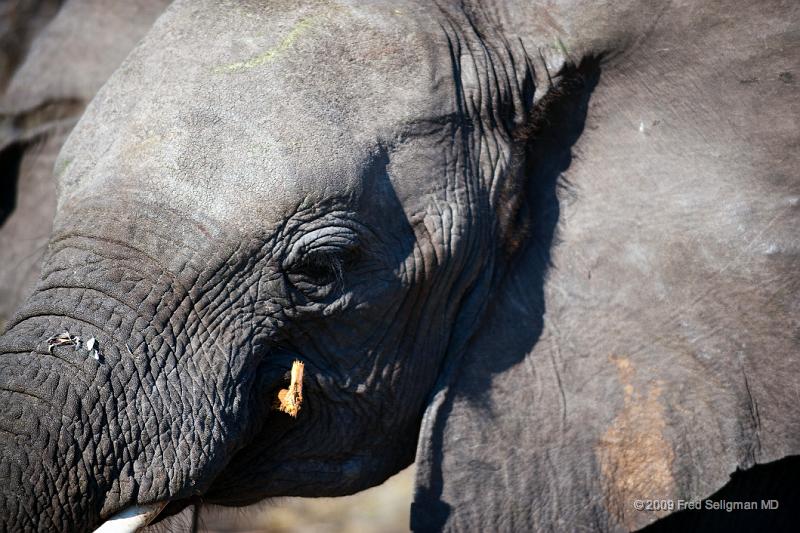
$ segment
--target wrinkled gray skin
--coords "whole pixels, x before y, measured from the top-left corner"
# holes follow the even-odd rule
[[[3,530],[88,530],[127,506],[167,501],[175,511],[198,495],[204,502],[239,505],[278,495],[345,495],[379,483],[416,458],[418,473],[412,526],[419,530],[638,529],[665,514],[635,512],[633,499],[700,498],[720,489],[734,470],[800,453],[800,270],[798,150],[799,7],[796,2],[580,2],[507,2],[499,9],[470,2],[421,7],[413,2],[222,2],[186,0],[173,3],[99,92],[62,149],[56,165],[58,211],[39,283],[1,338],[0,509]],[[306,363],[305,400],[297,420],[271,408],[295,357]],[[100,342],[100,361],[71,346],[46,350],[46,339],[65,330]]]

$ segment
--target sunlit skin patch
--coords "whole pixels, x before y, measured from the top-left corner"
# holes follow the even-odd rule
[[[292,365],[289,389],[281,389],[278,394],[278,400],[277,409],[295,418],[300,410],[303,399],[302,394],[303,380],[304,364],[296,359]]]

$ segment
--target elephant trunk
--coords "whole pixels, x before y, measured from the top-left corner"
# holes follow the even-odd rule
[[[34,294],[12,320],[0,343],[0,531],[90,530],[125,508],[187,498],[204,491],[242,440],[243,429],[233,407],[248,404],[245,391],[228,383],[239,378],[241,369],[236,360],[240,349],[205,321],[186,284],[129,247],[80,237],[72,237],[54,242],[40,282]]]
[[[105,332],[90,319],[76,313],[71,316],[39,314],[33,300],[22,312],[21,317],[0,340],[0,355],[3,367],[0,376],[0,455],[1,459],[0,516],[5,522],[0,530],[18,531],[59,530],[85,530],[99,521],[105,506],[126,505],[137,498],[141,487],[126,462],[138,455],[142,434],[141,423],[112,413],[125,411],[126,381],[119,376],[119,365],[108,362],[119,360],[121,354],[112,342],[114,331]]]

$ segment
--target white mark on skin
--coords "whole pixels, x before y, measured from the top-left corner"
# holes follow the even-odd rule
[[[89,353],[89,356],[93,358],[98,361],[100,360],[100,354],[98,344],[99,344],[94,337],[92,337],[86,341],[85,346]]]
[[[47,339],[47,346],[48,352],[52,354],[53,347],[61,346],[75,346],[76,350],[80,349],[81,337],[71,335],[69,331],[65,331],[65,332]]]
[[[639,127],[638,130],[641,134],[642,133],[645,131],[645,126],[643,121],[640,121]]]
[[[84,344],[80,336],[71,335],[69,331],[65,331],[64,333],[48,338],[46,342],[47,346],[48,352],[52,354],[53,348],[61,346],[74,346],[76,351],[83,349],[88,350],[88,355],[97,361],[100,361],[101,355],[98,341],[93,337],[89,338]]]

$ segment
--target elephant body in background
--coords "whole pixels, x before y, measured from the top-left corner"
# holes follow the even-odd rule
[[[56,156],[68,134],[93,96],[168,4],[168,0],[149,0],[122,2],[110,9],[108,2],[89,0],[9,0],[0,10],[0,119],[3,123],[0,133],[0,276],[0,331],[13,312],[29,294],[39,275],[41,260],[49,237],[56,199],[52,173]]]
[[[3,104],[12,116],[2,158],[15,160],[21,197],[0,228],[0,238],[14,241],[24,216],[24,184],[44,178],[71,120],[141,35],[145,35],[88,105],[54,163],[58,202],[40,279],[0,339],[0,530],[89,530],[131,506],[165,505],[162,517],[197,502],[242,506],[268,497],[344,495],[378,484],[416,459],[417,477],[411,524],[415,530],[631,530],[667,522],[678,509],[638,510],[635,501],[698,500],[724,487],[733,473],[800,454],[800,246],[799,111],[800,6],[787,2],[583,2],[282,2],[179,0],[166,7],[157,1],[128,4],[135,18],[92,2],[74,2],[29,18],[33,40],[10,81]],[[79,22],[114,20],[128,31],[100,61],[81,56]],[[300,410],[295,418],[274,408],[296,359],[305,363]],[[59,51],[80,70],[98,63],[95,75],[71,77],[46,66]],[[1,254],[3,279],[23,280]]]

